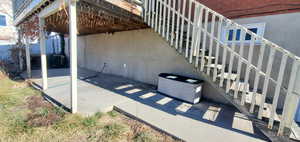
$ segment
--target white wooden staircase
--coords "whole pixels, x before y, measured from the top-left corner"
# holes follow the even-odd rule
[[[156,32],[163,38],[181,55],[191,64],[192,64],[202,77],[221,93],[230,102],[243,113],[247,115],[253,122],[254,126],[258,128],[272,141],[289,141],[288,137],[289,131],[296,107],[296,105],[288,103],[292,98],[295,81],[300,62],[298,57],[284,49],[260,36],[252,32],[246,28],[228,19],[202,4],[194,0],[145,0],[142,2],[143,12],[143,20]],[[233,40],[230,44],[222,40],[222,33],[233,29]],[[279,98],[285,98],[283,109],[278,107]],[[250,44],[246,44],[243,38],[247,34],[251,37]],[[258,55],[254,53],[255,48],[259,49]],[[233,42],[237,39],[242,39],[238,42]],[[240,34],[236,33],[239,29]],[[237,38],[236,35],[241,36]]]

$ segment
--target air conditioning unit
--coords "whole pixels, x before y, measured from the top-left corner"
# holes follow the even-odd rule
[[[162,73],[160,74],[159,75],[158,88],[158,92],[159,92],[168,96],[194,104],[199,103],[199,102],[201,98],[202,86],[204,82],[204,81],[192,78],[166,73]]]

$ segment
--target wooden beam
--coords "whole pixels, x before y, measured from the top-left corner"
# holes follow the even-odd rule
[[[142,11],[141,7],[140,10],[137,5],[132,3],[126,2],[128,1],[120,0],[104,0],[106,1],[123,9],[127,11],[136,15],[141,16],[142,12]]]

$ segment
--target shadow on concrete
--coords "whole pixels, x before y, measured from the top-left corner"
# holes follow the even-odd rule
[[[173,98],[171,98],[160,93],[155,90],[156,87],[154,86],[131,80],[123,77],[113,75],[103,74],[99,74],[97,77],[84,80],[85,81],[107,90],[114,92],[117,94],[127,97],[140,103],[144,104],[173,115],[179,115],[203,122],[226,129],[249,136],[257,138],[258,135],[263,136],[263,134],[255,127],[251,126],[252,132],[243,131],[233,127],[234,123],[234,119],[236,119],[252,122],[238,112],[238,110],[230,106],[225,105],[221,104],[216,104],[212,102],[208,103],[202,100],[199,104],[193,105],[189,104]],[[212,115],[217,114],[214,120],[210,120],[205,116],[208,112]],[[219,108],[218,112],[214,113],[209,108]],[[159,101],[164,100],[162,99],[166,99],[163,104],[160,104]],[[183,108],[184,111],[181,111],[180,108]],[[213,117],[208,114],[208,117]],[[202,104],[203,101],[206,104]],[[239,125],[238,123],[234,125]]]
[[[116,95],[120,95],[131,99],[139,103],[147,105],[151,107],[172,115],[179,115],[222,128],[255,138],[259,137],[263,139],[267,139],[263,135],[257,128],[253,127],[252,122],[238,112],[238,110],[230,106],[219,104],[214,103],[206,100],[202,100],[199,104],[194,105],[188,104],[179,100],[166,96],[157,92],[155,86],[150,85],[143,83],[131,80],[123,77],[112,75],[102,74],[84,69],[78,69],[78,78],[83,81],[109,91],[114,92]],[[59,70],[48,71],[48,77],[69,76],[69,71],[65,69],[57,69]],[[45,95],[46,99],[69,111],[71,110],[63,104],[57,101],[49,95]],[[240,122],[248,122],[252,124],[250,124],[248,130],[243,130],[235,127],[235,126],[239,126]],[[35,78],[41,78],[37,71]]]

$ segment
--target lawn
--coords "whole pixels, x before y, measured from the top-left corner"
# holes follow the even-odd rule
[[[32,88],[27,81],[21,80],[12,80],[0,74],[0,142],[56,142],[60,142],[64,141],[69,142],[85,142],[89,141],[112,142],[116,141],[127,142],[131,141],[142,142],[150,142],[161,141],[168,142],[179,141],[142,123],[133,119],[127,117],[115,111],[103,114],[104,113],[97,113],[92,116],[84,117],[78,114],[71,114],[60,108],[56,107],[44,100],[44,99],[39,91]]]

